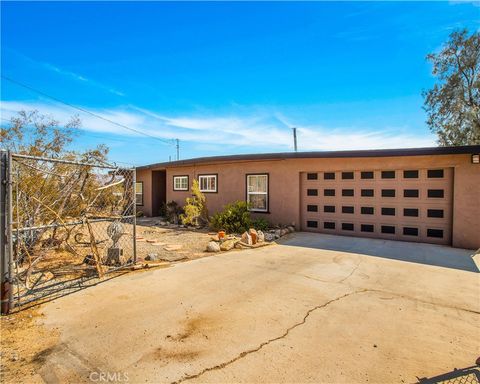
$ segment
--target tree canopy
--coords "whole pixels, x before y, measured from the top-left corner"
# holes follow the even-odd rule
[[[480,144],[480,32],[474,32],[470,36],[468,30],[454,31],[438,53],[431,53],[426,57],[433,65],[432,73],[439,80],[433,88],[423,93],[425,100],[424,108],[428,116],[427,123],[432,132],[437,133],[439,145],[444,146],[471,145]]]

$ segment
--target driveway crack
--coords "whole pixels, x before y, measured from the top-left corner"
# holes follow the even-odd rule
[[[343,295],[330,300],[320,305],[318,305],[308,310],[301,321],[287,328],[286,331],[279,336],[275,337],[263,342],[256,347],[242,352],[232,359],[214,366],[208,367],[195,374],[186,375],[170,384],[178,384],[188,380],[197,378],[208,372],[222,369],[247,356],[251,354],[259,351],[264,347],[274,342],[285,338],[294,329],[305,324],[311,313],[318,310],[326,307],[333,303],[353,295],[366,291],[362,289],[347,293]]]

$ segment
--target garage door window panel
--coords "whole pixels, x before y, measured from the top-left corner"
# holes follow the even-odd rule
[[[253,175],[247,175],[247,201],[250,206],[249,210],[257,212],[268,212],[269,197],[268,194],[268,174],[257,174]]]

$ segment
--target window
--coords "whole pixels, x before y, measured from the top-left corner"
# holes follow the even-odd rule
[[[135,185],[135,191],[136,205],[143,205],[143,182],[136,182]]]
[[[342,179],[354,179],[354,173],[352,172],[342,172]]]
[[[324,196],[335,196],[335,189],[324,189]]]
[[[200,191],[203,192],[212,193],[216,193],[217,191],[217,175],[199,175],[199,183]]]
[[[307,189],[307,196],[318,196],[318,190],[316,189]]]
[[[427,216],[431,218],[443,218],[444,216],[444,211],[441,209],[428,209],[427,212]]]
[[[395,228],[394,226],[382,225],[381,228],[381,232],[387,234],[395,234]]]
[[[342,206],[342,213],[353,214],[354,212],[354,207],[352,206]]]
[[[247,175],[247,201],[250,205],[250,210],[260,212],[268,212],[268,174],[260,174],[256,175]]]
[[[382,171],[381,174],[381,178],[384,179],[394,179],[395,177],[395,171]]]
[[[370,224],[361,224],[361,232],[374,232],[374,225]]]
[[[403,235],[416,236],[418,236],[418,228],[410,227],[404,227],[403,230]]]
[[[395,189],[382,189],[382,194],[381,192],[382,197],[395,197]]]
[[[406,170],[402,173],[404,174],[404,178],[418,178],[419,176],[419,171],[417,170]]]
[[[361,179],[373,179],[374,177],[374,172],[372,171],[364,171],[362,172],[361,173]]]
[[[443,238],[443,230],[439,229],[427,229],[427,237],[442,238]]]
[[[361,207],[361,214],[365,214],[372,215],[374,214],[374,207]]]
[[[324,212],[329,213],[334,213],[335,211],[335,206],[325,205],[324,208]]]
[[[318,226],[318,222],[316,221],[307,221],[307,227],[310,228],[317,228]]]
[[[342,230],[344,230],[353,231],[354,229],[354,224],[352,223],[342,223]]]
[[[316,205],[307,205],[307,211],[310,212],[318,212],[318,206]]]
[[[173,179],[173,190],[176,191],[188,191],[189,187],[189,177],[187,176],[174,176]]]
[[[419,210],[414,208],[404,208],[403,212],[404,216],[411,217],[418,217],[419,215]]]
[[[374,190],[372,189],[362,189],[361,192],[361,196],[364,197],[373,197],[374,195]]]
[[[395,216],[395,208],[381,208],[381,214],[384,215],[391,216]]]
[[[427,173],[427,177],[430,178],[442,178],[444,177],[444,173],[443,169],[435,169],[433,170],[428,170]]]
[[[444,196],[444,190],[442,189],[429,189],[428,192],[428,197],[431,198],[443,198]]]
[[[354,190],[352,189],[342,189],[342,196],[354,196]]]
[[[335,173],[333,172],[327,172],[325,173],[324,174],[324,180],[334,180],[335,178]]]
[[[324,229],[335,229],[335,222],[324,222]]]
[[[307,173],[307,180],[317,180],[318,178],[318,174],[316,173]]]
[[[417,189],[405,189],[404,192],[404,197],[409,198],[414,198],[419,197],[419,190]]]

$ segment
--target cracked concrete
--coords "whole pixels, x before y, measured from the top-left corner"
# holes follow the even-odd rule
[[[144,382],[161,383],[199,382],[205,383],[238,382],[412,382],[418,377],[427,377],[472,364],[480,352],[478,340],[480,301],[478,273],[363,254],[351,244],[343,244],[348,238],[334,238],[324,250],[299,245],[314,244],[317,238],[323,247],[326,241],[321,235],[299,233],[277,246],[218,255],[176,265],[172,268],[127,275],[44,305],[45,325],[60,332],[60,347],[42,355],[46,368],[36,377],[45,382],[89,382],[88,371],[95,367],[95,372],[126,373],[130,383]],[[381,245],[375,244],[375,254],[381,254]],[[454,249],[451,258],[463,255]],[[386,256],[391,244],[384,243]],[[416,247],[408,245],[408,252],[414,252]],[[438,252],[439,248],[432,245],[431,252]],[[448,247],[440,251],[448,255]]]

